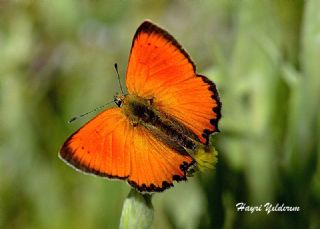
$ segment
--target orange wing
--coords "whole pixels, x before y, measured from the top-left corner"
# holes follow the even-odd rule
[[[122,112],[120,108],[112,108],[101,113],[85,125],[75,133],[65,142],[60,151],[60,157],[70,165],[84,172],[112,178],[127,179],[129,183],[140,191],[161,191],[173,185],[173,180],[179,181],[186,179],[186,171],[194,162],[192,158],[188,155],[182,155],[174,151],[156,139],[142,127],[137,126],[133,127]]]
[[[144,21],[138,29],[133,40],[128,66],[126,80],[126,84],[129,92],[147,98],[152,98],[156,107],[163,112],[173,116],[179,121],[184,124],[194,132],[199,138],[201,142],[208,144],[208,139],[210,134],[218,131],[218,121],[220,117],[221,104],[214,83],[205,77],[197,74],[195,66],[187,53],[183,50],[181,46],[172,36],[162,29],[148,21]]]

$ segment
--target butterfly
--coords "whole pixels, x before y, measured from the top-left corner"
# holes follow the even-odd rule
[[[184,180],[195,171],[214,166],[216,159],[216,150],[210,145],[209,138],[211,133],[219,132],[218,123],[221,116],[221,104],[215,84],[206,77],[196,73],[196,67],[187,53],[172,35],[150,21],[146,19],[138,28],[133,38],[126,75],[126,85],[128,94],[121,94],[114,97],[114,101],[117,107],[107,109],[103,111],[73,134],[66,140],[59,152],[59,157],[74,168],[83,172],[109,178],[125,180],[133,187],[140,192],[160,192],[173,186],[173,182]]]

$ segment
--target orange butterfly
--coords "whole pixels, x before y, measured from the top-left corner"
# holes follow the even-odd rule
[[[197,74],[195,65],[182,47],[169,33],[149,21],[144,21],[137,30],[133,39],[126,76],[126,84],[129,94],[116,96],[114,100],[118,107],[106,109],[68,138],[61,148],[59,155],[65,162],[75,168],[84,172],[104,177],[127,180],[130,185],[142,192],[153,192],[162,191],[173,186],[173,181],[186,180],[186,176],[196,170],[212,166],[216,160],[216,152],[213,147],[209,145],[209,135],[218,131],[218,122],[220,118],[221,103],[214,83],[204,76]]]

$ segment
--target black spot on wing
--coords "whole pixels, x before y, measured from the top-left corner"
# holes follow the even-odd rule
[[[159,187],[152,183],[149,185],[144,184],[144,183],[140,185],[138,184],[134,181],[130,180],[130,176],[128,179],[128,183],[138,191],[141,192],[161,192],[172,187],[174,187],[174,184],[167,181],[162,181],[161,186]],[[183,171],[183,176],[177,175],[173,175],[172,178],[173,180],[178,182],[181,181],[186,181],[187,179],[187,172],[191,166],[192,167],[194,165],[195,161],[190,162],[192,163],[183,162],[180,166],[181,171]]]
[[[212,93],[211,98],[211,99],[215,101],[216,105],[216,106],[212,108],[212,110],[216,115],[216,117],[209,120],[210,124],[211,125],[215,128],[213,130],[205,129],[203,131],[202,135],[206,140],[206,145],[207,143],[208,145],[210,133],[211,134],[215,132],[220,132],[218,125],[218,123],[221,117],[221,108],[222,104],[215,84],[205,76],[197,74],[197,77],[201,77],[203,81],[207,84],[208,84],[209,88],[208,88],[211,93]]]

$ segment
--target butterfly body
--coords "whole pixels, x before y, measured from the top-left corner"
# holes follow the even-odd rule
[[[164,30],[149,21],[145,21],[140,25],[134,37],[130,54],[126,79],[128,94],[115,96],[114,100],[118,107],[108,109],[102,112],[69,137],[60,150],[59,155],[65,162],[78,170],[103,177],[127,180],[130,185],[142,192],[153,192],[162,191],[173,186],[173,181],[187,180],[187,176],[194,170],[212,167],[216,161],[216,150],[210,145],[209,138],[210,134],[218,131],[218,122],[220,118],[221,103],[214,83],[204,76],[197,74],[194,63],[176,40]]]
[[[159,139],[171,148],[182,154],[187,154],[187,150],[193,151],[199,143],[198,137],[189,129],[184,125],[173,118],[157,109],[157,105],[154,103],[153,98],[147,99],[132,94],[124,97],[121,106],[122,112],[125,114],[133,128],[143,128],[155,137]]]

